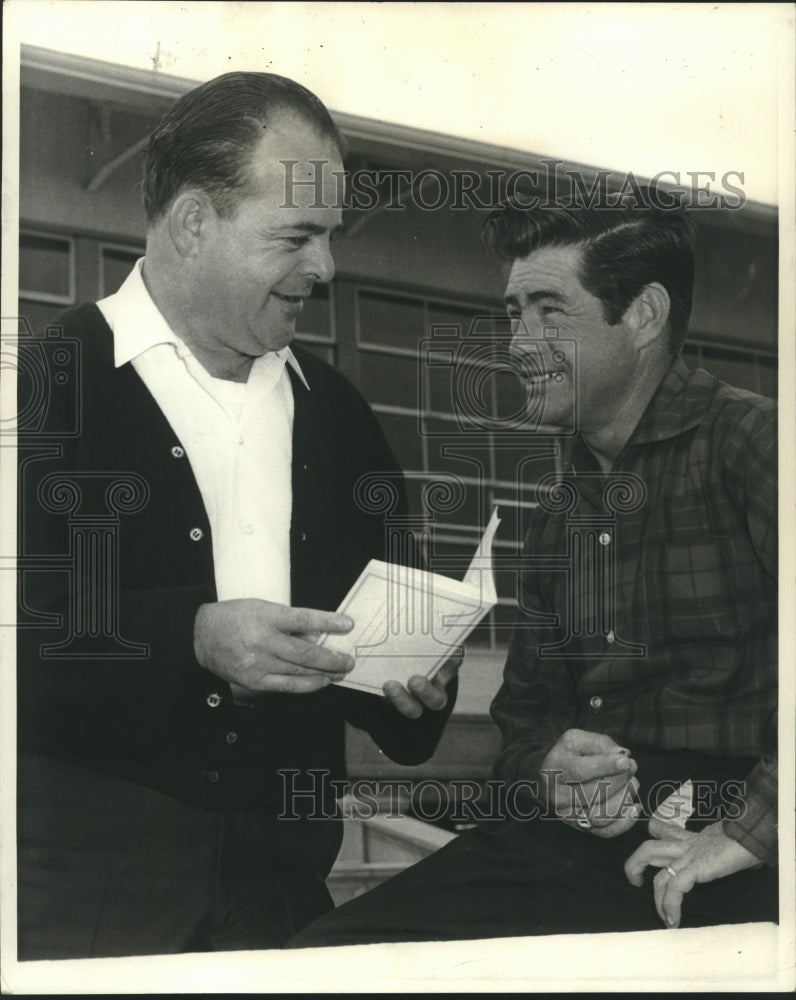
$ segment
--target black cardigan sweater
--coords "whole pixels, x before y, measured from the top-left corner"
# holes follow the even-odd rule
[[[19,751],[51,754],[140,783],[206,809],[259,808],[284,813],[285,771],[299,771],[287,783],[319,785],[306,774],[312,768],[337,781],[345,777],[344,720],[368,731],[385,753],[402,764],[420,763],[433,753],[455,697],[455,684],[446,710],[408,721],[381,697],[332,686],[310,695],[271,695],[255,709],[234,706],[227,683],[199,666],[193,654],[193,622],[199,605],[216,600],[210,527],[191,466],[169,424],[130,363],[113,367],[113,334],[95,304],[65,313],[61,337],[33,350],[47,353],[47,417],[37,432],[19,437],[20,547],[18,657]],[[398,487],[397,514],[406,508],[399,468],[366,401],[339,372],[298,347],[293,347],[312,391],[294,381],[291,552],[291,604],[334,611],[369,558],[385,558],[384,514],[364,513],[354,499],[354,486],[363,473],[386,473]],[[103,580],[98,597],[117,591],[115,636],[76,634],[73,594],[82,590],[73,526],[97,523],[96,514],[109,511],[107,483],[125,473],[139,478],[127,499],[133,512],[117,514],[118,582]],[[340,833],[322,835],[329,864]],[[57,489],[60,478],[75,483],[81,497],[72,489]],[[66,352],[53,362],[56,344]],[[125,507],[124,494],[110,506]]]

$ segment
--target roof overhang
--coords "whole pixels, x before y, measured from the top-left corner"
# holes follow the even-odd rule
[[[116,109],[159,117],[180,96],[198,85],[200,81],[124,66],[73,54],[23,44],[21,48],[20,87],[73,96]],[[393,165],[446,169],[467,167],[478,170],[496,169],[545,173],[552,159],[533,153],[383,121],[332,111],[332,116],[345,137],[352,153],[371,156]],[[710,224],[733,225],[741,223],[747,228],[764,230],[769,233],[779,217],[776,206],[746,200],[741,211],[711,211]],[[559,170],[579,173],[587,184],[591,184],[603,168],[557,159]],[[617,179],[621,179],[620,171],[613,171]],[[637,176],[639,183],[649,179]]]

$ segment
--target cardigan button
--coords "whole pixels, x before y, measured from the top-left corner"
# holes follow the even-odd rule
[[[171,448],[171,455],[175,458],[180,458],[184,457],[185,453],[184,449],[180,445],[176,445]]]
[[[222,698],[220,694],[216,692],[207,695],[206,702],[209,707],[214,708],[218,707],[222,703]]]
[[[202,529],[198,527],[193,527],[189,534],[191,540],[195,542],[201,540],[203,537],[203,533]]]
[[[598,710],[602,707],[603,701],[601,697],[595,694],[590,700],[590,705],[593,710]]]

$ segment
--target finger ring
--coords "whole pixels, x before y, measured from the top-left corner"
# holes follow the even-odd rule
[[[674,877],[677,875],[677,871],[670,866],[667,866],[666,869],[667,873],[671,876]]]

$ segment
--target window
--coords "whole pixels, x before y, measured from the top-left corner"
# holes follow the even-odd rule
[[[116,293],[126,279],[136,262],[144,253],[144,248],[136,247],[100,244],[99,297],[103,298]]]
[[[25,232],[21,232],[19,238],[19,295],[21,299],[35,302],[69,305],[75,302],[75,263],[74,244],[71,238]]]
[[[327,362],[336,366],[338,362],[338,356],[334,317],[334,291],[333,286],[317,284],[314,289],[310,298],[305,300],[297,327],[296,339],[303,347]]]

